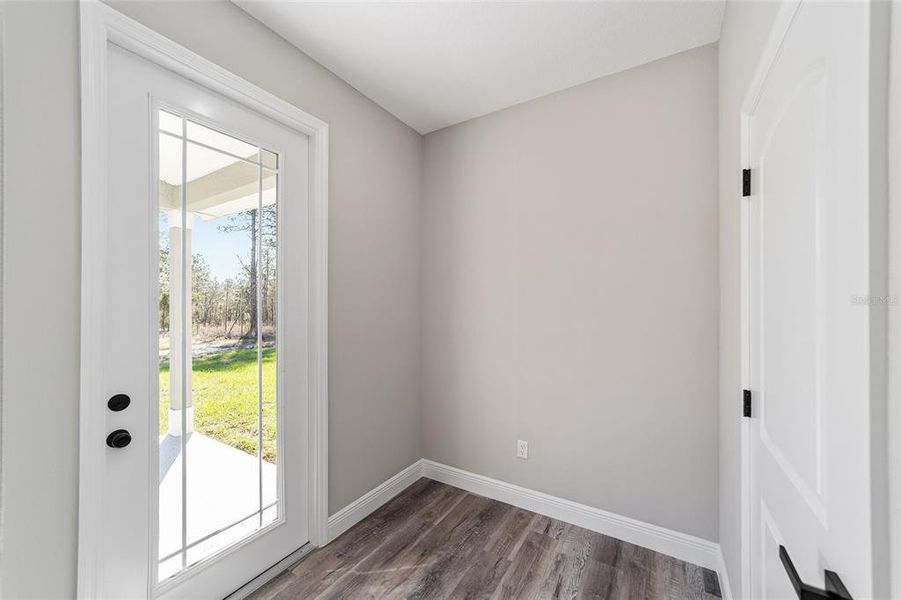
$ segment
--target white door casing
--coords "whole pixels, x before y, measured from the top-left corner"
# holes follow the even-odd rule
[[[317,545],[326,540],[327,274],[327,126],[319,120],[253,86],[100,3],[82,2],[83,219],[82,238],[82,388],[81,392],[78,597],[139,597],[162,593],[199,596],[228,592],[308,540]],[[293,356],[294,364],[279,371],[280,409],[297,431],[293,438],[279,431],[280,457],[284,451],[288,468],[280,467],[280,497],[289,500],[287,511],[265,536],[255,536],[176,581],[179,585],[155,590],[151,559],[155,557],[154,522],[158,462],[154,444],[146,443],[154,434],[156,352],[150,334],[156,324],[151,280],[158,258],[151,235],[155,222],[156,174],[154,158],[155,110],[160,103],[185,115],[218,123],[250,123],[246,129],[302,163],[297,169],[286,169],[278,182],[289,198],[278,219],[295,228],[295,236],[279,236],[280,254],[292,257],[280,265],[283,299],[290,338],[285,341],[280,318],[279,355]],[[106,448],[104,441],[109,430],[122,426],[133,431],[135,442],[123,452]],[[104,404],[113,391],[130,391],[134,400],[133,409],[111,415]],[[221,591],[200,583],[205,579],[218,582]]]
[[[870,183],[870,5],[863,3],[835,4],[804,2],[786,5],[777,21],[744,114],[743,139],[753,182],[746,212],[747,344],[746,380],[753,397],[753,417],[747,422],[748,502],[744,532],[747,542],[746,595],[758,599],[796,597],[778,552],[784,544],[803,582],[824,588],[824,570],[835,571],[856,599],[873,595],[870,457],[871,346],[870,341],[871,212]]]

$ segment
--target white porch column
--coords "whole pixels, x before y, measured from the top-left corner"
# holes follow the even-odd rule
[[[192,221],[193,217],[191,213],[187,213],[184,241],[182,248],[182,215],[180,210],[171,210],[169,212],[170,310],[170,405],[168,417],[168,435],[180,436],[182,432],[182,410],[186,410],[186,433],[193,433],[193,409],[191,392],[192,370],[191,336],[192,332],[192,253],[191,249]],[[184,258],[185,276],[181,272]],[[185,304],[184,314],[181,308],[183,300]]]

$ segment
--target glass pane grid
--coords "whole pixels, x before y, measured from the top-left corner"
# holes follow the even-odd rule
[[[278,166],[277,154],[160,110],[160,199],[160,391],[159,582],[217,553],[274,521],[278,514],[277,481],[276,323],[277,289],[277,173],[267,165]]]
[[[210,149],[219,154],[237,159],[255,165],[261,165],[266,169],[273,171],[278,171],[279,165],[279,157],[277,153],[240,140],[232,136],[182,118],[162,110],[159,110],[159,119],[161,138],[187,139],[188,143],[194,145]]]

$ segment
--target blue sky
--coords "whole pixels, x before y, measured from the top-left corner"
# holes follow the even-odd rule
[[[222,218],[205,221],[196,216],[193,221],[193,227],[192,250],[194,254],[201,254],[210,267],[211,275],[221,282],[228,278],[235,278],[241,271],[241,265],[238,255],[246,261],[249,255],[250,241],[248,233],[244,231],[227,233],[219,230],[220,226],[228,224],[228,218]]]
[[[234,278],[241,272],[242,268],[238,256],[246,260],[249,255],[250,239],[246,231],[230,232],[219,231],[220,226],[228,224],[228,217],[206,221],[194,216],[193,223],[192,252],[203,256],[210,268],[210,275],[221,282],[229,278]],[[160,219],[161,233],[168,234],[168,219],[163,212]]]

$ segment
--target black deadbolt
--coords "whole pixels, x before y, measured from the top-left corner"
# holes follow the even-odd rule
[[[111,411],[118,412],[123,410],[127,408],[130,404],[130,397],[125,394],[117,394],[108,399],[108,407]]]
[[[107,445],[112,448],[123,448],[130,444],[132,438],[129,432],[123,429],[118,429],[109,434],[106,440]]]

